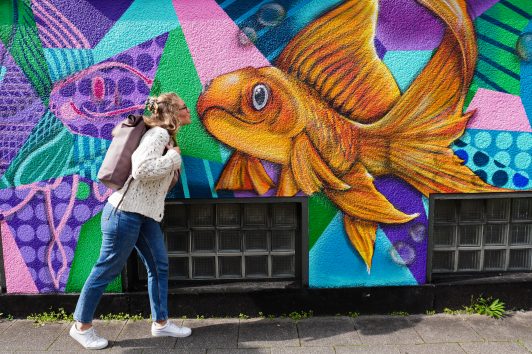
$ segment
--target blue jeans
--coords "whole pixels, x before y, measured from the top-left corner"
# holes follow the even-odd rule
[[[114,208],[111,204],[107,203],[102,211],[101,226],[103,236],[99,259],[93,268],[82,289],[74,314],[74,320],[84,323],[91,323],[97,306],[107,285],[121,273],[131,252],[135,248],[147,269],[148,279],[148,290],[153,321],[162,321],[168,318],[167,302],[168,284],[168,257],[162,232],[159,223],[152,219],[137,213],[123,211]]]

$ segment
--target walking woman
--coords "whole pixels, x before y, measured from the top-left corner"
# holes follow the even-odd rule
[[[191,329],[184,327],[179,327],[168,321],[167,299],[168,291],[168,258],[163,236],[159,223],[163,219],[165,197],[175,172],[181,165],[180,148],[174,146],[175,137],[180,127],[191,123],[190,112],[181,98],[174,93],[167,93],[148,99],[148,110],[152,114],[148,117],[144,117],[145,124],[149,127],[132,156],[132,175],[123,187],[110,196],[101,216],[102,240],[100,256],[85,284],[81,292],[74,315],[75,322],[70,330],[70,335],[84,347],[88,349],[103,349],[108,345],[108,341],[97,334],[92,325],[94,313],[105,288],[123,269],[134,247],[148,270],[148,288],[151,310],[152,323],[151,332],[153,336],[185,337],[191,335]]]

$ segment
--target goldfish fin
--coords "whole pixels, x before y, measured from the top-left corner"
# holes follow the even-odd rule
[[[394,173],[406,181],[417,189],[426,196],[432,193],[462,193],[485,192],[498,192],[505,191],[505,189],[495,187],[486,183],[478,176],[467,167],[463,165],[462,160],[455,155],[451,149],[442,147],[428,145],[424,146],[410,142],[403,142],[395,144],[390,159],[392,166],[394,166]]]
[[[219,178],[215,187],[218,190],[251,190],[253,189],[247,168],[246,158],[243,153],[236,151],[232,155],[226,164]]]
[[[462,135],[470,115],[462,116],[464,100],[473,76],[477,54],[474,28],[467,11],[467,6],[464,0],[418,0],[447,24],[447,29],[439,47],[429,62],[389,112],[380,120],[367,126],[367,130],[374,132],[382,136],[401,136],[406,139],[423,139],[427,137],[437,137],[439,146],[448,146]]]
[[[325,189],[324,192],[343,212],[355,218],[372,221],[386,223],[405,223],[415,218],[420,214],[406,214],[396,209],[375,187],[373,183],[373,179],[362,164],[357,163],[350,172],[342,177],[345,181],[351,185],[351,189],[344,191]]]
[[[338,178],[337,178],[319,154],[306,134],[300,134],[295,138],[292,150],[291,161],[291,166],[295,180],[302,191],[310,195],[320,190],[324,187],[324,183],[329,188],[336,190],[346,190],[351,187]]]
[[[250,156],[236,150],[232,155],[226,164],[218,181],[215,188],[218,190],[254,190],[259,194],[263,194],[269,190],[273,185],[273,183],[267,174],[259,159]]]
[[[279,183],[277,189],[277,196],[290,197],[294,196],[299,190],[293,174],[291,168],[287,165],[282,167],[280,175]]]
[[[251,156],[247,156],[247,171],[254,189],[259,195],[265,194],[270,188],[274,186],[273,182],[266,172],[262,164],[259,159]]]
[[[351,243],[360,255],[366,265],[369,274],[371,268],[373,255],[374,255],[374,246],[376,238],[377,224],[376,222],[356,219],[348,215],[344,215],[344,228]]]
[[[458,193],[503,191],[484,182],[463,164],[448,146],[461,136],[473,112],[462,114],[465,97],[473,76],[477,52],[474,28],[467,11],[467,6],[464,0],[418,0],[443,20],[448,27],[438,49],[427,65],[401,98],[382,120],[364,127],[365,133],[369,136],[374,133],[371,144],[367,144],[365,153],[372,162],[380,154],[385,172],[398,175],[427,196],[435,192]]]
[[[314,21],[301,31],[289,42],[276,61],[277,67],[312,87],[337,111],[345,117],[358,122],[366,123],[381,119],[400,97],[400,90],[387,66],[378,57],[374,42],[377,20],[378,0],[348,0]]]

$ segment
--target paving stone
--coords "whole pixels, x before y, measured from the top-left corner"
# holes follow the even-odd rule
[[[238,344],[238,335],[239,319],[207,319],[205,320],[184,320],[183,325],[192,328],[192,334],[190,337],[179,339],[176,344],[176,348],[216,348],[220,349],[227,348],[237,348]]]
[[[238,347],[241,348],[278,347],[298,347],[300,344],[295,324],[292,320],[286,319],[277,319],[273,320],[267,319],[252,319],[248,320],[241,320],[239,328]]]
[[[123,328],[126,322],[124,321],[105,321],[95,320],[93,324],[96,331],[99,335],[105,338],[109,341],[109,348],[113,348],[115,344],[116,339]],[[62,352],[72,350],[78,347],[82,349],[78,342],[71,338],[69,334],[70,328],[73,325],[70,322],[64,329],[61,334],[48,350],[56,352]]]
[[[526,311],[528,312],[522,311],[518,311],[510,313],[508,317],[512,319],[517,321],[523,325],[528,327],[532,327],[532,311]]]
[[[532,352],[532,340],[524,340],[526,341],[522,341],[523,346],[527,348],[528,350]]]
[[[122,348],[155,348],[162,349],[173,348],[178,338],[170,337],[151,337],[151,322],[144,320],[141,321],[127,321],[115,342],[113,343],[113,347]],[[181,326],[181,320],[173,322]]]
[[[374,316],[361,316],[353,319],[356,329],[361,339],[362,343],[367,344],[415,344],[423,342],[421,338],[413,328],[416,324],[405,317],[385,316],[372,315]]]
[[[292,347],[288,348],[271,348],[271,354],[335,354],[335,351],[333,347]]]
[[[68,325],[68,323],[52,323],[41,326],[36,326],[36,324],[31,321],[16,321],[0,335],[0,347],[4,352],[11,351],[31,351],[46,350],[61,334]]]
[[[394,345],[358,345],[356,346],[335,346],[335,350],[336,354],[400,354],[398,347]]]
[[[0,334],[1,334],[16,322],[18,322],[15,320],[10,321],[6,320],[0,320]]]
[[[463,316],[443,315],[421,316],[412,316],[412,321],[416,320],[415,329],[426,343],[459,342],[480,342],[485,340],[475,332],[467,323]]]
[[[142,354],[170,354],[168,353],[177,354],[204,354],[208,351],[205,349],[160,349],[146,348],[148,349],[143,349]],[[131,352],[127,351],[128,354]]]
[[[270,354],[272,349],[268,348],[258,348],[250,349],[252,348],[247,348],[245,349],[209,349],[207,350],[207,354]]]
[[[515,353],[530,353],[525,347],[518,344],[514,342],[492,342],[488,343],[484,342],[482,343],[460,343],[461,347],[463,348],[466,353],[473,354],[496,353],[512,354]]]
[[[302,346],[311,346],[324,347],[336,345],[351,345],[362,344],[362,343],[354,327],[352,319],[347,317],[316,317],[302,320],[297,322],[298,333],[300,340]]]
[[[518,339],[525,339],[529,336],[532,340],[532,334],[526,334],[532,331],[532,329],[528,328],[518,321],[512,320],[511,318],[495,319],[479,315],[465,316],[465,320],[468,325],[487,341],[514,341]]]
[[[409,345],[405,345],[397,346],[401,354],[424,354],[428,353],[433,354],[450,354],[465,353],[458,343],[440,343],[436,344],[427,344]]]

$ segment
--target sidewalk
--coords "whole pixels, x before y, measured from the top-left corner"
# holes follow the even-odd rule
[[[514,312],[501,321],[478,315],[430,315],[388,316],[377,315],[352,318],[343,316],[333,317],[314,317],[301,320],[256,318],[252,319],[175,319],[174,322],[194,328],[192,336],[184,339],[166,338],[151,338],[149,320],[131,321],[94,321],[98,332],[110,340],[110,347],[100,353],[185,353],[189,354],[210,353],[270,353],[275,354],[290,353],[373,353],[377,354],[400,353],[487,353],[494,354],[517,353],[532,353],[532,312]],[[20,353],[59,352],[68,353],[85,352],[68,335],[69,323],[52,323],[38,328],[29,320],[0,321],[0,353]]]

